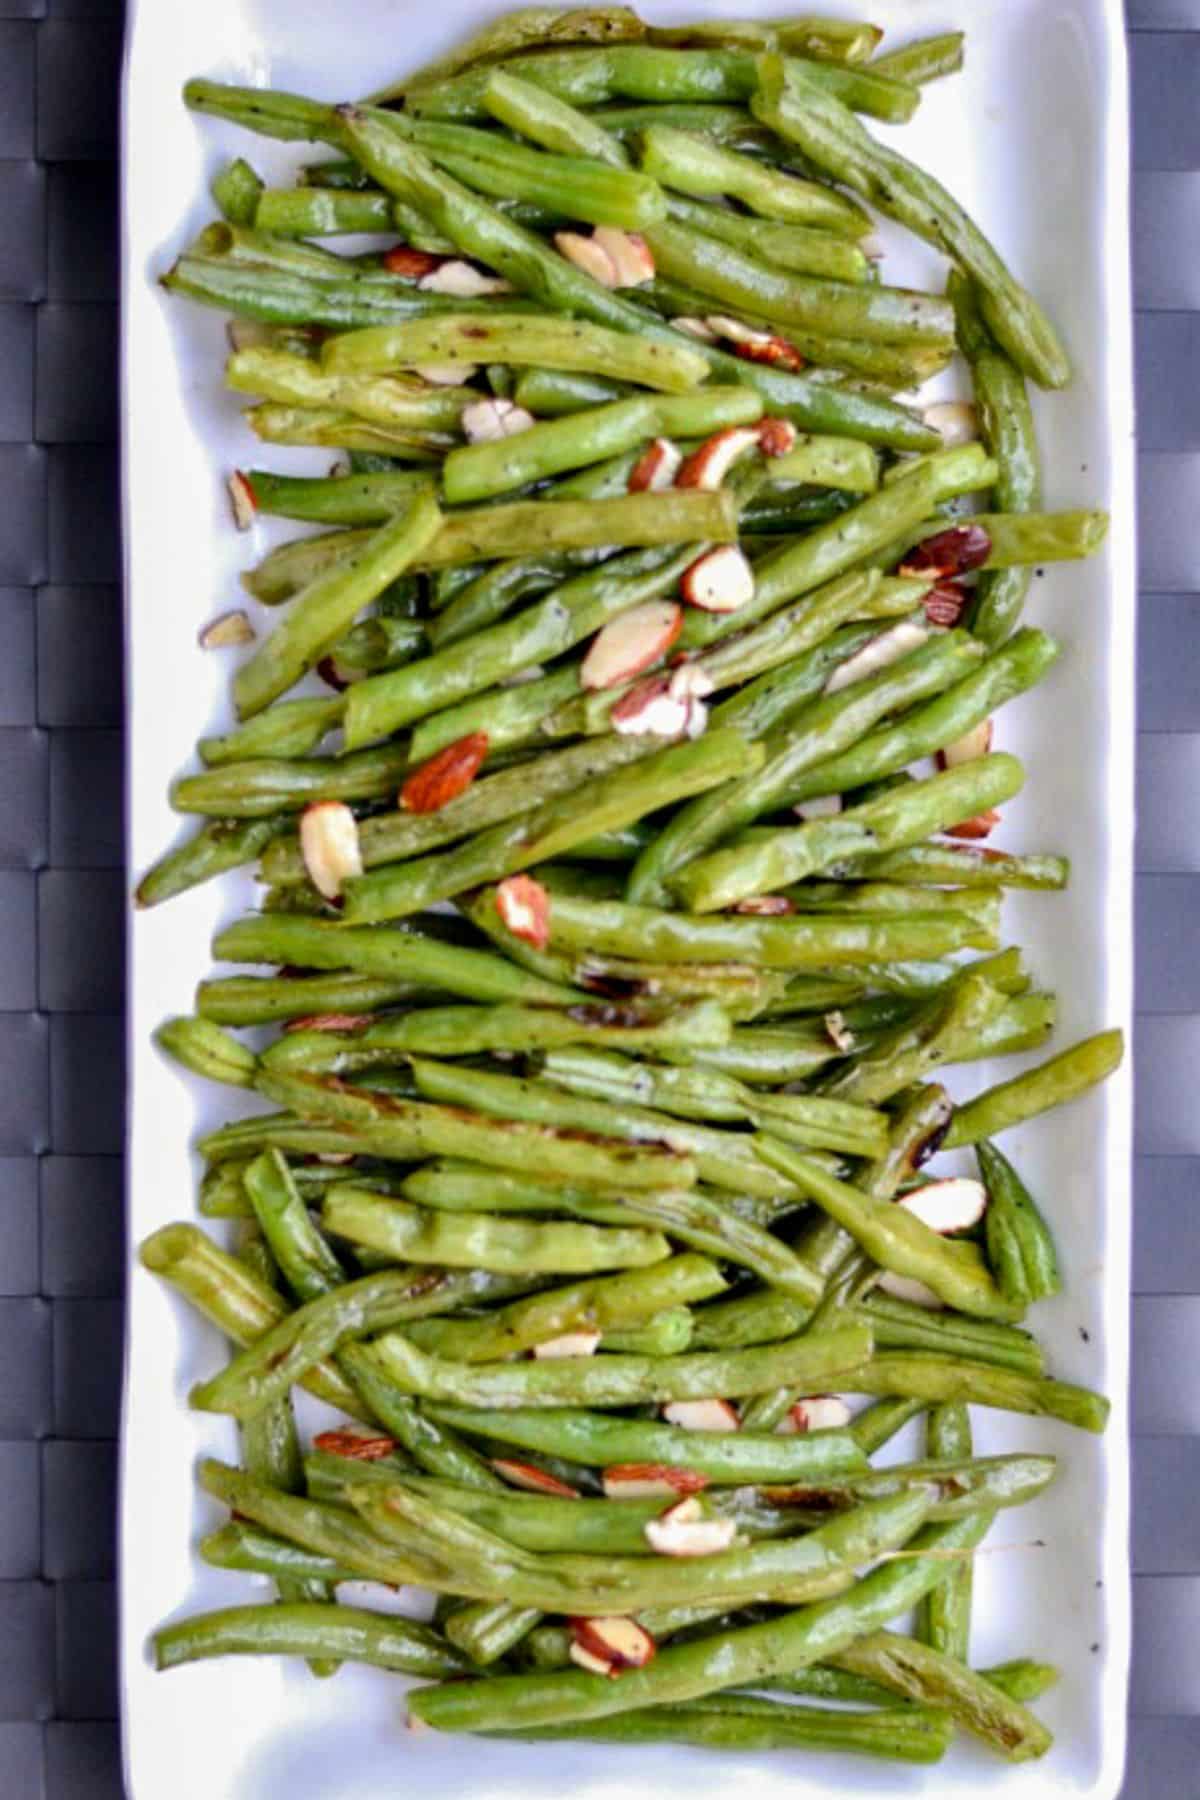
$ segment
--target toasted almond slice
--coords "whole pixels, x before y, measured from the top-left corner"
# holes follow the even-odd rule
[[[718,335],[705,319],[688,316],[678,316],[670,320],[671,327],[703,342],[713,343],[717,341]]]
[[[784,916],[793,913],[795,909],[793,901],[782,895],[760,895],[749,897],[736,903],[731,910],[737,913],[755,916]]]
[[[611,709],[610,722],[615,732],[625,735],[650,735],[671,738],[686,735],[691,709],[686,698],[674,696],[671,691],[671,678],[664,674],[647,677],[634,684]]]
[[[594,1653],[583,1645],[578,1639],[574,1639],[569,1646],[568,1654],[571,1661],[588,1672],[606,1677],[615,1674],[614,1666],[606,1657]]]
[[[795,426],[787,419],[776,417],[765,417],[757,427],[759,447],[765,456],[774,458],[786,455],[795,447],[798,435]]]
[[[476,365],[468,363],[450,363],[422,365],[415,366],[413,372],[428,384],[435,386],[454,386],[465,385],[477,372]]]
[[[668,1423],[688,1429],[702,1431],[737,1431],[740,1427],[740,1420],[737,1412],[731,1404],[723,1399],[710,1398],[699,1400],[670,1402],[662,1407],[662,1416]]]
[[[511,284],[504,279],[484,273],[471,263],[458,257],[439,262],[439,266],[422,276],[417,283],[419,290],[463,298],[483,297],[512,292]]]
[[[538,1359],[549,1359],[592,1356],[601,1343],[602,1334],[597,1331],[579,1331],[564,1334],[533,1346],[533,1356]]]
[[[709,1478],[697,1471],[660,1464],[628,1464],[611,1466],[603,1471],[602,1479],[605,1495],[613,1499],[651,1498],[661,1496],[669,1498],[686,1497],[703,1491],[709,1484]]]
[[[759,446],[759,430],[758,426],[735,426],[726,428],[710,437],[684,460],[675,479],[675,487],[714,491],[719,489],[729,470],[740,457]]]
[[[248,530],[253,524],[257,508],[257,503],[251,483],[245,473],[240,470],[234,470],[227,479],[227,486],[235,523],[240,531]]]
[[[898,571],[901,577],[913,576],[938,581],[961,575],[981,566],[991,553],[991,538],[984,526],[972,521],[966,520],[950,526],[922,541],[907,553]]]
[[[794,1403],[785,1418],[776,1429],[779,1434],[791,1434],[845,1427],[851,1419],[850,1407],[839,1396],[820,1395],[804,1398]]]
[[[877,1284],[879,1290],[929,1310],[942,1310],[942,1300],[920,1280],[886,1270],[880,1277]]]
[[[582,686],[587,689],[605,689],[635,678],[666,654],[683,628],[683,610],[675,602],[655,599],[630,608],[604,625],[593,640],[582,662],[580,676]]]
[[[326,1152],[324,1153],[314,1153],[312,1160],[318,1164],[328,1166],[345,1166],[355,1161],[355,1152]]]
[[[492,1459],[492,1467],[501,1477],[512,1485],[528,1492],[562,1498],[581,1498],[576,1490],[536,1466],[509,1459]]]
[[[681,579],[681,592],[688,603],[706,612],[723,614],[735,612],[751,600],[755,591],[753,570],[743,551],[735,544],[718,545],[706,552],[688,567]]]
[[[777,335],[771,335],[765,343],[755,342],[734,344],[734,354],[741,359],[778,368],[788,372],[795,372],[803,368],[805,359],[791,342]]]
[[[653,279],[656,271],[653,257],[645,240],[640,234],[611,227],[599,226],[594,229],[593,240],[610,258],[616,271],[616,287],[623,288],[641,285]]]
[[[966,1230],[977,1223],[983,1216],[988,1204],[987,1190],[980,1181],[969,1177],[952,1177],[931,1182],[901,1197],[896,1203],[934,1231],[942,1235]]]
[[[737,1531],[736,1521],[729,1518],[705,1516],[699,1502],[694,1497],[680,1501],[644,1526],[644,1535],[651,1548],[658,1554],[680,1558],[694,1558],[718,1554],[729,1549],[734,1541]]]
[[[382,1460],[393,1454],[397,1447],[396,1441],[389,1436],[363,1433],[352,1429],[335,1429],[318,1433],[313,1440],[313,1447],[319,1451],[345,1458],[364,1461]]]
[[[737,345],[764,345],[770,342],[772,335],[769,331],[753,327],[735,318],[725,315],[708,315],[704,322],[715,335]]]
[[[996,809],[989,809],[984,812],[962,821],[946,829],[944,836],[962,840],[975,840],[987,838],[1000,821],[1001,815]]]
[[[993,721],[988,719],[981,722],[958,739],[947,745],[937,754],[938,763],[945,770],[986,755],[991,749],[993,738]]]
[[[661,491],[673,486],[682,463],[682,454],[669,439],[659,437],[654,439],[632,469],[627,484],[629,492]]]
[[[949,630],[958,624],[964,613],[970,597],[967,590],[959,583],[949,580],[936,582],[921,602],[927,620],[933,626]]]
[[[656,1651],[655,1640],[634,1618],[602,1615],[594,1617],[574,1617],[570,1619],[573,1641],[571,1653],[574,1660],[581,1661],[575,1654],[576,1649],[603,1666],[593,1671],[615,1675],[623,1669],[643,1667],[653,1659]],[[594,1668],[593,1662],[582,1662],[581,1666]]]
[[[979,435],[977,410],[972,403],[960,401],[939,402],[926,408],[923,413],[923,422],[941,436],[944,447],[952,448],[974,441]]]
[[[570,231],[562,231],[554,233],[554,243],[564,257],[603,286],[614,290],[621,285],[614,258],[605,247],[593,237]]]
[[[843,1014],[835,1009],[824,1016],[823,1022],[827,1035],[836,1048],[847,1054],[854,1048],[856,1040],[853,1032],[846,1026]]]
[[[824,817],[833,817],[842,811],[842,800],[840,795],[832,794],[817,797],[794,806],[792,810],[797,817],[805,822]]]
[[[550,899],[548,891],[534,878],[525,874],[517,874],[504,878],[497,887],[495,897],[496,910],[508,930],[538,950],[545,949],[549,941]]]
[[[489,741],[485,732],[474,732],[445,746],[409,775],[400,790],[399,803],[401,809],[421,814],[436,812],[464,793],[472,784],[487,755]]]
[[[397,244],[383,255],[383,266],[392,274],[419,281],[435,272],[445,260],[441,255],[419,250],[407,245]]]
[[[533,415],[508,398],[492,397],[470,403],[463,408],[460,421],[465,436],[470,443],[494,441],[525,432],[537,422]]]
[[[358,1032],[368,1028],[375,1021],[372,1014],[348,1014],[329,1013],[290,1019],[282,1025],[284,1035],[299,1031],[317,1031],[339,1033]]]
[[[201,630],[198,640],[201,647],[206,650],[217,648],[240,647],[254,641],[256,634],[247,614],[241,609],[226,612],[214,619]]]
[[[836,667],[825,684],[824,693],[832,694],[876,673],[893,662],[909,654],[926,641],[929,634],[925,628],[907,620],[902,620],[868,642],[855,654]]]
[[[357,823],[350,807],[341,802],[327,801],[312,804],[305,808],[301,816],[299,837],[303,860],[310,879],[321,895],[330,900],[339,898],[344,880],[363,874],[363,869]]]

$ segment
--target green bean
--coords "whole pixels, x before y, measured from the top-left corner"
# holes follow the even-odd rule
[[[264,758],[229,763],[178,779],[171,788],[170,802],[177,811],[207,814],[220,820],[231,817],[274,818],[279,812],[300,811],[315,801],[359,801],[390,798],[411,766],[406,744],[382,746],[342,758]]]
[[[639,140],[650,126],[662,125],[691,133],[739,148],[761,149],[772,144],[779,147],[779,140],[751,117],[744,106],[718,103],[649,103],[628,105],[616,104],[596,109],[593,115],[611,135],[621,140]]]
[[[630,397],[631,390],[624,383],[597,375],[566,374],[548,370],[528,369],[519,376],[512,395],[517,404],[541,418],[553,418],[580,413],[590,408],[617,402]],[[636,463],[636,453],[630,452],[610,462],[614,484],[627,485],[628,473]]]
[[[877,144],[832,93],[820,90],[800,66],[769,55],[759,62],[758,88],[749,105],[756,118],[802,149],[820,168],[950,256],[978,282],[987,325],[1019,367],[1044,387],[1063,387],[1069,379],[1071,366],[1052,326],[1028,292],[1015,280],[998,254],[944,187],[895,151]]]
[[[877,1401],[856,1416],[850,1427],[850,1435],[865,1455],[870,1456],[890,1441],[909,1423],[927,1410],[927,1402],[918,1398],[889,1397]]]
[[[727,308],[768,314],[781,328],[792,324],[836,338],[855,338],[944,351],[952,334],[952,315],[945,306],[911,290],[895,289],[868,282],[825,281],[775,269],[734,246],[677,222],[660,220],[643,232],[659,273],[669,279],[678,279]]]
[[[771,471],[772,483],[788,481],[844,488],[848,491],[866,493],[874,491],[878,484],[878,458],[871,447],[851,440],[801,435],[791,451],[774,461]]]
[[[947,1657],[964,1664],[969,1663],[971,1614],[973,1591],[973,1567],[968,1560],[953,1570],[945,1582],[926,1596],[919,1609],[917,1637],[920,1642]],[[969,1460],[974,1450],[968,1408],[959,1402],[932,1408],[926,1422],[926,1452],[932,1458],[950,1460]]]
[[[1022,1413],[1055,1418],[1084,1430],[1103,1433],[1109,1412],[1109,1400],[1089,1389],[996,1366],[951,1359],[933,1352],[878,1352],[843,1385],[850,1391],[916,1398],[927,1404],[943,1404],[958,1401]]]
[[[665,1067],[636,1061],[599,1047],[585,1046],[550,1050],[542,1066],[547,1079],[602,1099],[630,1100],[685,1117],[769,1126],[791,1141],[868,1157],[881,1153],[887,1141],[886,1120],[870,1106],[845,1106],[806,1096],[765,1094],[748,1089],[716,1070],[687,1067]]]
[[[348,1340],[369,1336],[388,1327],[453,1308],[474,1292],[467,1280],[419,1269],[384,1271],[338,1287],[289,1314],[235,1358],[219,1375],[192,1388],[188,1402],[194,1407],[250,1419],[282,1398],[306,1372]]]
[[[339,725],[343,708],[341,700],[316,698],[282,702],[230,733],[200,739],[198,749],[202,761],[211,768],[263,758],[303,758]]]
[[[344,885],[346,920],[351,924],[401,918],[426,909],[430,904],[565,854],[599,832],[631,824],[648,814],[754,768],[763,752],[730,730],[659,748],[660,740],[653,737],[630,741],[647,752],[637,760],[596,775],[569,794],[553,795],[527,811],[500,823],[455,848],[348,879]],[[530,799],[536,795],[536,782],[530,774]]]
[[[763,767],[694,801],[673,818],[634,867],[626,892],[632,902],[666,901],[669,877],[716,844],[780,806],[793,792],[806,769],[823,766],[842,749],[852,751],[873,725],[915,702],[955,689],[982,655],[980,648],[964,634],[950,633],[931,639],[871,679],[815,700],[790,718],[765,740]]]
[[[872,59],[871,68],[876,72],[901,81],[920,84],[957,71],[962,67],[964,54],[964,33],[949,32],[917,40],[897,50]]]
[[[243,1522],[232,1522],[202,1539],[198,1547],[202,1559],[211,1566],[272,1576],[276,1579],[316,1580],[332,1583],[356,1579],[355,1571],[331,1558],[304,1551],[282,1539]]]
[[[924,1282],[948,1304],[974,1316],[1005,1321],[1020,1313],[999,1293],[975,1245],[941,1238],[913,1214],[810,1166],[809,1158],[776,1137],[765,1133],[757,1140],[758,1152],[767,1162],[797,1184],[881,1266]]]
[[[994,495],[996,507],[1006,513],[1034,512],[1041,504],[1041,472],[1036,433],[1024,380],[1018,368],[994,345],[980,314],[977,288],[958,270],[952,271],[947,291],[955,307],[959,343],[970,367],[982,437],[996,460],[998,472]],[[985,572],[980,575],[972,614],[972,627],[985,642],[1000,643],[1016,625],[1031,581],[1027,568],[1019,565]]]
[[[829,868],[825,873],[836,880],[894,880],[916,885],[990,886],[1052,890],[1065,888],[1070,874],[1066,859],[1053,855],[1015,855],[975,845],[930,844],[913,846],[905,850],[848,859]]]
[[[1011,1163],[991,1144],[984,1139],[975,1144],[980,1176],[990,1197],[985,1218],[985,1231],[989,1259],[1001,1289],[1017,1302],[1026,1305],[1061,1292],[1061,1280],[1053,1237],[1045,1220]]]
[[[701,199],[718,196],[740,200],[753,213],[771,220],[812,227],[856,237],[868,229],[869,221],[861,210],[827,187],[766,167],[752,158],[665,124],[650,124],[641,137],[641,166],[665,186]]]
[[[328,921],[278,915],[248,915],[219,932],[213,941],[213,955],[217,960],[274,963],[296,967],[344,972],[355,976],[408,981],[421,988],[435,987],[471,1000],[573,1006],[581,997],[577,990],[538,979],[491,953],[448,944],[392,927],[358,927],[349,929]]]
[[[590,157],[617,167],[628,167],[628,159],[620,147],[600,123],[545,90],[525,81],[510,70],[492,67],[489,71],[482,97],[487,112],[499,122],[544,148],[564,154]]]
[[[1077,1044],[1035,1068],[985,1091],[956,1111],[944,1144],[948,1149],[976,1143],[1051,1108],[1073,1100],[1107,1078],[1121,1063],[1124,1047],[1123,1034],[1118,1030],[1101,1032]]]
[[[632,606],[670,591],[700,550],[698,545],[681,551],[639,550],[573,579],[514,618],[403,669],[356,684],[347,697],[346,746],[352,749],[473,695],[526,668],[564,652]]]
[[[871,267],[862,249],[834,231],[796,223],[779,223],[772,219],[754,219],[680,198],[670,199],[667,216],[676,223],[730,245],[772,268],[842,282],[864,282]]]
[[[364,192],[316,186],[292,188],[266,188],[258,196],[253,214],[249,218],[233,222],[255,225],[258,230],[283,236],[303,238],[348,233],[370,233],[389,232],[397,227],[395,208],[389,197],[379,192]]]
[[[748,1752],[814,1750],[864,1755],[909,1764],[937,1763],[949,1747],[954,1727],[945,1711],[909,1707],[877,1712],[801,1707],[757,1698],[734,1702],[721,1695],[715,1700],[697,1700],[674,1706],[657,1706],[581,1723],[560,1723],[511,1733],[519,1741],[585,1740],[623,1745],[678,1743],[701,1749]]]
[[[620,44],[601,50],[541,51],[521,57],[521,76],[574,105],[591,107],[615,98],[691,101],[744,100],[756,90],[756,59],[752,51],[740,49],[681,50],[638,44]],[[860,67],[788,58],[788,67],[802,70],[817,88],[844,99],[845,103],[896,123],[908,120],[920,97],[911,87]],[[480,117],[489,70],[475,68],[446,81],[407,92],[406,106],[421,117],[468,119]]]
[[[383,523],[419,489],[431,487],[432,475],[422,470],[396,470],[380,473],[314,477],[287,476],[260,469],[241,471],[241,479],[250,489],[256,513],[328,524],[363,526]],[[290,706],[315,705],[315,702],[289,702]]]
[[[674,876],[671,885],[696,912],[707,913],[755,894],[774,892],[796,880],[820,871],[842,856],[904,848],[1012,797],[1023,785],[1023,770],[1015,758],[996,752],[885,794],[828,819],[818,819],[775,834],[767,843],[716,851]]]
[[[420,1350],[468,1363],[497,1361],[575,1331],[601,1331],[609,1349],[610,1328],[641,1324],[681,1304],[721,1293],[726,1285],[714,1263],[702,1256],[683,1254],[664,1259],[642,1270],[569,1284],[495,1310],[482,1319],[431,1320],[414,1327],[408,1335]]]
[[[621,1143],[579,1142],[566,1130],[536,1127],[517,1121],[475,1116],[459,1107],[423,1104],[350,1090],[338,1081],[262,1069],[258,1077],[259,1091],[293,1108],[301,1117],[352,1125],[365,1146],[376,1146],[374,1153],[402,1161],[432,1155],[460,1155],[470,1160],[573,1180],[584,1186],[627,1186],[633,1188],[692,1185],[696,1169],[686,1156],[649,1143],[635,1150]],[[420,1063],[422,1074],[439,1065]]]
[[[883,34],[875,25],[822,17],[801,15],[775,21],[743,19],[706,20],[680,26],[647,27],[646,38],[649,43],[691,47],[714,45],[773,48],[823,61],[856,64],[867,62]]]
[[[263,443],[363,451],[383,454],[408,462],[432,464],[457,442],[457,434],[443,427],[394,425],[364,420],[348,410],[331,407],[307,407],[266,401],[244,412],[243,419]]]
[[[442,80],[473,64],[491,63],[549,43],[609,43],[644,37],[646,28],[632,8],[622,5],[579,6],[567,9],[548,5],[528,5],[506,13],[472,33],[453,50],[383,91],[377,98],[387,100]]]
[[[603,375],[671,393],[683,393],[705,379],[708,370],[705,358],[696,351],[632,339],[628,334],[581,321],[496,313],[488,317],[447,315],[440,318],[344,334],[329,341],[322,354],[323,367],[338,374],[416,368],[423,364],[491,361]]]
[[[234,677],[234,696],[240,718],[252,716],[282,694],[333,645],[358,611],[406,568],[434,536],[441,518],[436,505],[428,495],[417,495],[409,509],[374,534],[358,557],[318,578],[296,598],[283,621]]]
[[[674,1307],[663,1310],[642,1324],[609,1333],[598,1347],[602,1352],[609,1353],[660,1356],[683,1354],[691,1345],[692,1315],[687,1307]]]
[[[433,1418],[469,1434],[496,1438],[535,1452],[559,1456],[597,1468],[638,1461],[694,1470],[719,1485],[734,1486],[762,1482],[785,1484],[830,1478],[863,1470],[865,1461],[848,1431],[832,1430],[788,1437],[747,1431],[720,1433],[689,1430],[645,1419],[629,1419],[567,1407],[494,1410],[435,1405],[430,1410]]]
[[[278,814],[266,818],[213,820],[205,824],[182,844],[159,859],[143,876],[136,889],[135,898],[139,907],[154,906],[212,878],[254,860],[285,827],[286,817]]]
[[[428,998],[437,990],[428,990],[412,982],[359,974],[335,974],[326,976],[232,977],[201,982],[195,994],[198,1014],[223,1025],[253,1025],[307,1018],[332,1013],[344,1016],[369,1013],[403,1001]]]
[[[992,1666],[978,1672],[1009,1698],[1024,1702],[1036,1699],[1056,1685],[1060,1678],[1060,1672],[1055,1666],[1023,1658]]]
[[[225,384],[235,392],[252,394],[283,405],[342,412],[388,429],[457,432],[463,407],[477,397],[471,389],[463,387],[428,388],[412,378],[362,371],[358,365],[326,362],[322,366],[305,357],[265,346],[234,351],[225,366]]]
[[[841,1651],[835,1660],[838,1667],[884,1682],[910,1701],[944,1708],[955,1721],[1015,1763],[1044,1755],[1053,1742],[1048,1729],[999,1685],[966,1667],[960,1657],[891,1632],[881,1631],[869,1635]]]
[[[408,1202],[347,1185],[327,1194],[321,1218],[331,1234],[383,1252],[392,1259],[517,1274],[521,1272],[574,1274],[609,1268],[636,1267],[659,1261],[669,1254],[669,1244],[663,1234],[645,1230],[493,1219],[490,1214],[428,1212]],[[382,1339],[376,1346],[385,1355]]]
[[[979,976],[969,975],[952,985],[947,995],[881,1035],[867,1051],[844,1070],[826,1078],[821,1089],[835,1097],[880,1106],[912,1085],[931,1079],[942,1063],[951,1059],[955,1045],[972,1040],[994,1020],[1005,1004],[1002,996]]]
[[[341,124],[357,156],[385,188],[420,206],[460,249],[497,269],[517,287],[558,310],[676,345],[681,336],[656,323],[634,302],[601,286],[542,242],[436,169],[418,150],[400,140],[391,129],[387,116],[357,110]],[[760,393],[771,411],[783,414],[805,429],[857,437],[914,450],[930,449],[934,434],[901,408],[866,397],[837,391],[806,378],[747,363],[706,346],[702,347],[713,373],[738,380]]]
[[[490,1602],[475,1602],[456,1608],[445,1622],[445,1635],[475,1666],[485,1666],[497,1661],[523,1640],[544,1615],[537,1607],[516,1607],[504,1599]]]
[[[202,1214],[213,1217],[253,1217],[254,1209],[244,1185],[244,1176],[254,1158],[249,1158],[223,1163],[207,1170],[201,1184],[199,1209]],[[289,1165],[288,1170],[292,1182],[307,1203],[315,1204],[326,1187],[341,1181],[360,1179],[363,1173],[352,1164],[321,1164],[315,1163]]]
[[[172,1283],[214,1324],[242,1348],[269,1331],[289,1310],[281,1297],[238,1259],[227,1255],[196,1228],[185,1223],[164,1226],[143,1242],[139,1254],[143,1266]],[[301,1385],[355,1418],[369,1419],[353,1390],[328,1362],[322,1361],[307,1371]]]
[[[661,1651],[649,1666],[623,1672],[620,1681],[590,1681],[584,1672],[566,1671],[495,1678],[470,1685],[454,1684],[422,1688],[410,1698],[410,1711],[436,1729],[500,1729],[514,1731],[560,1720],[566,1711],[577,1721],[698,1696],[738,1684],[766,1685],[771,1677],[826,1658],[917,1602],[945,1573],[948,1552],[973,1550],[985,1527],[975,1517],[927,1527],[910,1540],[913,1554],[886,1562],[846,1592],[763,1623],[719,1633]],[[917,1492],[907,1496],[908,1512],[895,1512],[896,1537],[872,1544],[873,1554],[906,1541],[928,1511],[929,1498]]]
[[[640,395],[561,419],[543,421],[511,437],[466,445],[450,452],[443,467],[443,483],[447,499],[457,505],[482,500],[540,479],[617,456],[656,436],[702,437],[726,427],[754,422],[762,416],[763,399],[750,388],[708,387],[690,394]]]
[[[241,157],[223,166],[211,183],[211,193],[223,216],[233,224],[249,225],[254,223],[256,212],[263,190],[263,183],[251,166]]]
[[[155,1042],[184,1067],[206,1078],[239,1087],[253,1088],[258,1060],[254,1053],[218,1025],[205,1017],[174,1017],[160,1025],[154,1033]]]
[[[295,1655],[357,1662],[412,1675],[435,1676],[465,1671],[471,1663],[431,1629],[408,1620],[341,1605],[292,1603],[280,1605],[249,1605],[198,1615],[159,1630],[152,1639],[156,1665],[161,1671],[202,1659],[231,1655]]]
[[[449,1210],[563,1214],[593,1223],[625,1225],[645,1222],[647,1216],[638,1212],[643,1200],[630,1198],[621,1190],[578,1190],[503,1171],[487,1170],[460,1161],[445,1160],[423,1166],[404,1178],[403,1193],[422,1204]],[[722,1207],[737,1218],[759,1225],[772,1225],[784,1211],[794,1210],[794,1203],[780,1196],[762,1194],[755,1196],[723,1193],[720,1198]],[[678,1214],[679,1191],[663,1189],[647,1199],[649,1208],[675,1209],[670,1231],[683,1240]],[[703,1189],[695,1190],[699,1198],[712,1201],[713,1195]],[[699,1238],[701,1214],[697,1213],[694,1237]]]

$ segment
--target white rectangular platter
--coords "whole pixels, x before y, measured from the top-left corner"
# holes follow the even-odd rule
[[[1106,1389],[1115,1403],[1107,1437],[1095,1440],[1050,1423],[976,1411],[980,1449],[1053,1448],[1062,1476],[1038,1505],[1003,1516],[979,1562],[974,1653],[980,1664],[1028,1653],[1060,1664],[1063,1681],[1040,1705],[1058,1740],[1046,1762],[1014,1769],[964,1742],[928,1771],[817,1756],[756,1759],[681,1750],[487,1744],[405,1732],[401,1681],[355,1669],[320,1683],[300,1665],[233,1659],[155,1675],[145,1648],[155,1626],[190,1611],[266,1597],[261,1582],[204,1568],[193,1545],[218,1519],[193,1482],[199,1455],[236,1456],[233,1426],[186,1409],[188,1387],[222,1357],[219,1337],[131,1261],[123,1465],[122,1586],[123,1709],[130,1800],[368,1800],[399,1790],[426,1800],[713,1797],[742,1782],[761,1800],[807,1800],[834,1793],[1115,1799],[1121,1780],[1129,1632],[1126,1414],[1130,1085],[1125,1071],[1080,1104],[1013,1133],[1014,1154],[1050,1213],[1062,1246],[1067,1292],[1036,1320],[1056,1375]],[[821,11],[877,18],[892,44],[960,25],[969,30],[966,72],[930,88],[901,146],[951,185],[1061,325],[1078,373],[1066,394],[1036,397],[1049,506],[1108,505],[1114,525],[1102,556],[1034,581],[1030,616],[1062,637],[1066,650],[1050,681],[1004,713],[997,742],[1027,758],[1029,786],[1006,813],[1004,848],[1065,851],[1075,872],[1065,896],[1010,896],[1007,928],[1060,999],[1059,1045],[1130,1018],[1134,564],[1125,64],[1120,0],[827,0]],[[250,436],[221,386],[222,317],[164,294],[155,279],[211,214],[207,181],[235,146],[268,174],[283,174],[298,156],[185,113],[178,94],[191,74],[349,99],[440,52],[499,7],[491,0],[206,0],[202,6],[131,0],[124,123],[124,393],[131,871],[135,877],[179,834],[166,783],[191,762],[197,737],[228,719],[229,654],[198,649],[198,627],[239,600],[236,573],[265,548],[231,530],[222,476],[253,456]],[[129,1231],[131,1250],[160,1224],[194,1216],[195,1136],[231,1113],[229,1094],[185,1079],[152,1048],[150,1032],[165,1015],[189,1011],[214,928],[252,903],[250,882],[226,879],[131,921]],[[655,19],[781,12],[776,0],[648,0]],[[887,279],[938,283],[939,259],[888,230]],[[274,466],[317,470],[330,458],[275,450]],[[951,1081],[961,1095],[998,1078],[985,1064]]]

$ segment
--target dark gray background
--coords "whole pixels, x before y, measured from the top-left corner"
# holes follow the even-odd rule
[[[115,159],[122,0],[0,0],[0,1789],[12,1800],[118,1800],[120,1789],[114,1650],[113,1507],[120,1365],[122,1084],[121,649],[116,418],[117,185]],[[1141,502],[1136,1249],[1133,1309],[1135,1641],[1130,1771],[1123,1800],[1185,1800],[1200,1794],[1200,1238],[1194,1211],[1200,1174],[1200,832],[1200,270],[1200,0],[1129,0],[1134,96],[1135,281]]]

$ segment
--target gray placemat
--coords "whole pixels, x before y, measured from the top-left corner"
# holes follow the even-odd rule
[[[121,692],[115,378],[116,132],[121,0],[0,0],[0,1789],[14,1800],[117,1800],[121,1792],[116,1717],[113,1562],[114,1450],[120,1368],[122,1055]],[[1191,1377],[1200,1353],[1200,1111],[1191,1092],[1200,1058],[1200,529],[1200,107],[1200,0],[1131,0],[1141,509],[1137,1121],[1134,1313],[1135,1636],[1130,1764],[1123,1800],[1185,1800],[1200,1789],[1200,1406]]]

